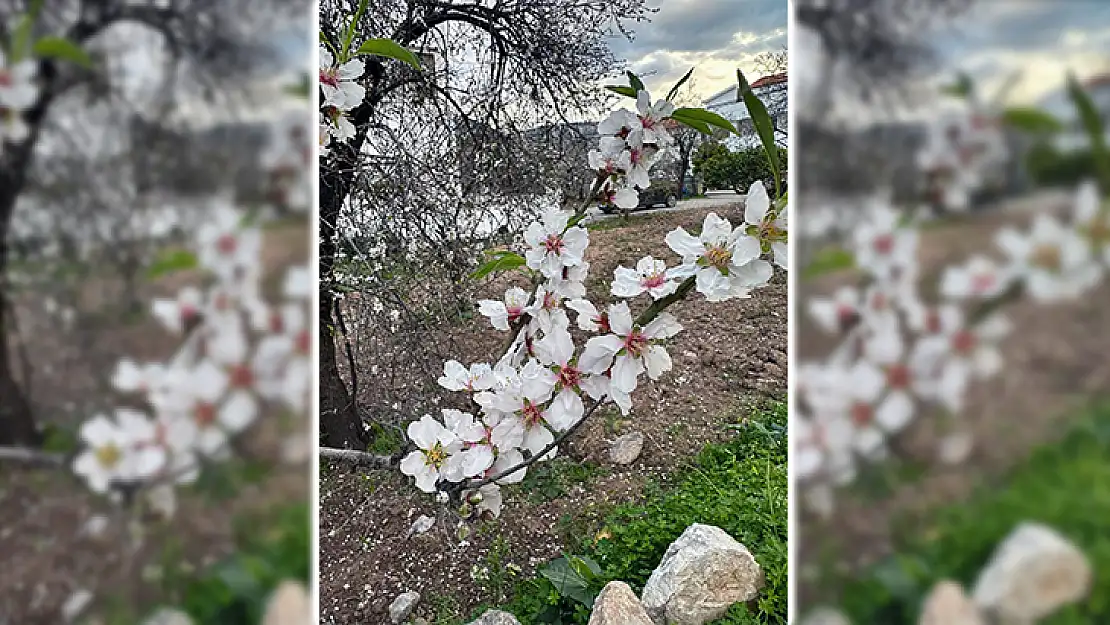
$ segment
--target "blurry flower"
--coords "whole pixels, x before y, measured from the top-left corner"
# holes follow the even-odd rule
[[[164,467],[166,460],[165,450],[152,443],[155,432],[154,424],[138,411],[117,408],[114,419],[101,415],[96,416],[83,424],[79,435],[86,448],[76,457],[73,467],[76,474],[85,480],[93,491],[103,494],[107,493],[113,484],[143,482],[156,474]]]
[[[1066,227],[1051,217],[1041,214],[1035,218],[1030,232],[1026,236],[1012,228],[1003,229],[996,237],[997,243],[1010,257],[1016,274],[1022,279],[1030,296],[1039,301],[1055,301],[1077,297],[1095,284],[1102,276],[1102,269],[1094,260],[1090,247],[1077,232]]]

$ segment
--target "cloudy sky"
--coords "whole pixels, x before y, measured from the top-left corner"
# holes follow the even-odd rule
[[[652,92],[667,90],[691,68],[695,66],[696,90],[701,96],[706,97],[735,84],[735,70],[739,66],[752,81],[758,77],[751,60],[760,53],[783,48],[787,43],[788,0],[648,0],[648,6],[659,9],[650,22],[635,26],[635,41],[614,40],[612,46],[617,57],[628,60],[631,70],[639,74],[652,74],[643,80]]]
[[[938,38],[938,44],[951,66],[960,68],[982,81],[988,95],[1012,77],[1016,79],[1009,97],[1011,103],[1033,104],[1063,87],[1067,70],[1073,70],[1081,79],[1110,71],[1110,3],[1105,0],[1025,0],[1004,2],[980,0],[970,15],[964,16]]]

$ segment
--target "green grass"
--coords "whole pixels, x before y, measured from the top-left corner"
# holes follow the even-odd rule
[[[1105,530],[1110,509],[1110,403],[1102,403],[1086,410],[1075,429],[1063,440],[1038,450],[1000,484],[985,487],[967,502],[931,512],[923,518],[899,520],[898,554],[866,572],[857,580],[831,580],[830,589],[843,599],[843,607],[855,623],[915,624],[923,597],[940,579],[954,579],[970,587],[998,544],[1022,521],[1036,521],[1055,528],[1077,544],[1091,559],[1096,572],[1094,586],[1086,601],[1067,608],[1043,621],[1042,625],[1110,624],[1110,534]]]
[[[712,625],[786,624],[787,584],[787,468],[786,405],[777,401],[757,410],[729,443],[708,445],[689,466],[679,470],[666,485],[648,484],[642,503],[621,505],[607,512],[601,524],[605,537],[597,541],[587,540],[595,534],[579,527],[579,555],[591,557],[601,565],[604,579],[623,579],[639,593],[669,545],[693,522],[718,526],[745,545],[754,555],[766,573],[767,583],[753,612],[739,604]],[[514,614],[525,624],[542,623],[585,624],[589,614],[581,606],[569,605],[546,579],[536,578],[518,584],[512,600],[502,608]],[[557,620],[542,620],[540,614],[553,612],[552,606],[559,607]]]
[[[833,272],[852,268],[854,264],[854,257],[850,251],[836,246],[824,247],[816,253],[810,263],[806,265],[802,273],[803,278],[810,279]]]
[[[591,462],[580,463],[565,457],[558,457],[549,461],[537,464],[530,469],[519,487],[531,503],[537,503],[566,496],[575,485],[583,485],[591,480],[608,472],[606,468]]]

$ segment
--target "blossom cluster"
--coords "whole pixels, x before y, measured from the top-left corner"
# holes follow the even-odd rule
[[[1039,213],[1026,230],[1008,226],[998,232],[995,240],[1001,255],[973,255],[962,264],[946,267],[939,277],[939,300],[927,302],[920,292],[921,272],[918,262],[918,230],[890,206],[872,206],[855,232],[852,248],[857,266],[868,276],[863,288],[844,286],[828,297],[811,297],[806,310],[820,328],[843,338],[828,359],[799,366],[799,409],[794,415],[796,453],[791,460],[813,508],[823,514],[831,513],[833,487],[853,481],[860,461],[879,461],[889,455],[887,441],[904,430],[918,415],[942,413],[954,416],[963,411],[969,384],[996,376],[1005,366],[999,348],[1012,326],[996,308],[1022,295],[1044,304],[1078,298],[1098,284],[1110,262],[1110,218],[1094,183],[1084,183],[1077,192],[1073,212],[1065,218]],[[970,449],[971,440],[959,433],[948,439],[948,461],[959,461]]]
[[[349,117],[349,112],[362,103],[366,95],[365,87],[358,83],[365,69],[365,62],[357,58],[338,63],[331,51],[321,45],[319,52],[319,87],[322,93],[319,129],[319,144],[320,154],[326,156],[333,142],[344,142],[354,137],[355,128]]]
[[[972,109],[960,115],[931,124],[925,142],[917,154],[917,165],[925,175],[925,193],[931,204],[946,211],[963,212],[970,208],[974,194],[990,185],[993,177],[999,175],[999,168],[1009,154],[1001,123],[993,116]]]
[[[774,267],[765,254],[786,269],[786,208],[776,210],[760,181],[749,189],[744,223],[736,226],[714,213],[708,214],[697,237],[680,227],[666,235],[666,243],[682,260],[669,268],[665,260],[645,256],[633,268],[617,267],[609,292],[621,300],[601,309],[586,297],[588,231],[578,224],[583,214],[551,208],[525,230],[523,263],[533,280],[532,290],[511,286],[500,300],[480,300],[477,307],[495,328],[513,337],[504,355],[495,364],[448,361],[438,382],[442,387],[470,395],[476,414],[450,408],[442,410],[442,422],[428,414],[408,426],[407,434],[417,448],[404,458],[400,468],[425,492],[445,491],[445,484],[481,484],[462,493],[476,513],[500,514],[502,499],[499,486],[523,480],[527,462],[551,459],[557,452],[557,435],[564,435],[590,414],[591,408],[610,400],[626,415],[632,408],[631,396],[643,379],[658,380],[673,367],[664,343],[683,329],[677,318],[661,309],[693,289],[714,302],[746,297],[771,279]],[[589,165],[597,171],[601,200],[636,204],[636,188],[646,188],[649,169],[671,140],[664,126],[673,107],[664,100],[652,104],[647,92],[639,91],[636,112],[621,108],[599,124],[600,149],[589,153]],[[646,295],[653,305],[637,319],[629,301]],[[584,344],[576,343],[575,332],[588,336]]]
[[[36,82],[37,64],[32,58],[14,62],[0,49],[0,153],[2,155],[5,143],[20,143],[27,139],[30,129],[23,118],[24,112],[32,106],[37,99],[40,90]]]
[[[233,440],[265,415],[278,410],[292,414],[302,431],[309,421],[313,373],[310,304],[314,282],[308,266],[293,266],[283,277],[280,300],[272,301],[263,293],[263,233],[256,217],[235,207],[230,197],[213,198],[204,222],[197,230],[192,245],[198,267],[207,278],[202,287],[186,286],[174,298],[153,300],[151,312],[166,330],[182,338],[179,348],[166,362],[139,363],[128,357],[120,360],[112,378],[113,387],[128,398],[126,407],[88,419],[79,431],[84,447],[72,467],[93,491],[114,496],[133,489],[141,489],[167,513],[172,513],[174,485],[194,483],[204,466],[230,457]],[[291,146],[290,137],[308,138],[307,127],[298,121],[296,130],[282,126],[276,137],[277,152]],[[308,449],[308,438],[293,436],[287,439],[284,452],[297,459]],[[282,199],[299,194],[281,180]],[[301,144],[293,144],[293,154],[305,154]]]

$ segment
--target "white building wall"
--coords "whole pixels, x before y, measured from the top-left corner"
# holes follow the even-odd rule
[[[741,132],[741,136],[731,135],[723,142],[731,150],[735,151],[762,146],[759,137],[751,126],[750,116],[744,103],[736,101],[736,89],[732,88],[706,101],[703,107],[719,114],[732,122]],[[755,94],[763,103],[774,119],[776,128],[781,130],[776,138],[780,145],[785,147],[788,128],[787,105],[787,93],[788,83],[784,82],[758,87],[753,90]]]

